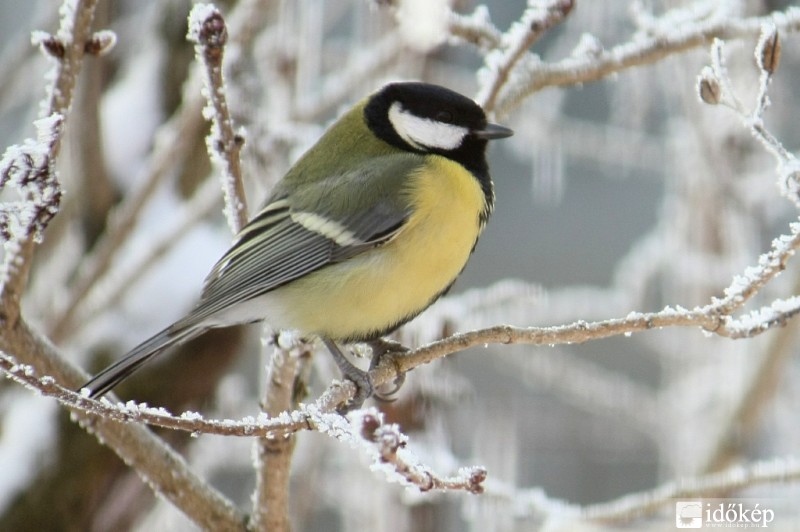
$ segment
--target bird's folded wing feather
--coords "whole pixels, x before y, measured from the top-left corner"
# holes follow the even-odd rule
[[[322,189],[306,196],[321,198],[321,205],[304,205],[284,196],[273,197],[237,236],[231,249],[221,258],[207,278],[200,303],[186,319],[196,323],[237,303],[256,297],[329,264],[342,261],[387,242],[399,232],[410,215],[410,204],[388,180],[401,180],[420,163],[414,158],[393,158],[393,164],[383,165],[380,174],[374,175],[367,169],[355,169],[347,174],[305,185]],[[332,186],[342,186],[352,195],[365,193],[363,180],[372,180],[369,185],[373,194],[367,198],[359,198],[357,212],[347,214],[327,213],[321,208],[328,194],[337,192],[328,189]]]

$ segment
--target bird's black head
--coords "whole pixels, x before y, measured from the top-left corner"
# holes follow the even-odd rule
[[[422,153],[435,153],[451,159],[463,165],[481,179],[489,179],[485,155],[486,144],[488,140],[507,137],[513,133],[510,129],[488,123],[483,109],[471,99],[444,87],[418,82],[390,83],[370,97],[365,107],[364,114],[367,125],[376,136],[400,149]]]

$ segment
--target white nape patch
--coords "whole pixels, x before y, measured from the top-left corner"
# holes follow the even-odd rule
[[[349,246],[363,244],[363,241],[357,238],[354,233],[336,221],[328,219],[323,216],[314,213],[304,212],[291,213],[291,220],[308,230],[314,232],[332,240],[337,244],[341,246]]]
[[[399,102],[395,102],[389,107],[388,118],[394,129],[402,139],[412,146],[420,150],[433,148],[445,150],[452,150],[458,148],[469,131],[463,127],[417,116],[405,110]]]

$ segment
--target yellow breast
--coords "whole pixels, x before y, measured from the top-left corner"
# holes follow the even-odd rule
[[[276,307],[275,326],[299,329],[303,332],[321,334],[340,341],[364,340],[386,332],[403,323],[423,310],[454,281],[463,268],[481,231],[480,215],[485,210],[486,199],[477,180],[461,166],[443,157],[432,156],[429,163],[409,180],[409,186],[405,191],[414,207],[413,213],[399,234],[388,243],[338,264],[331,265],[282,287],[271,294]]]

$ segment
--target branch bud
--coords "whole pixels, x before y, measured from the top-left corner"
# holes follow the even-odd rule
[[[705,66],[698,77],[697,88],[700,99],[705,103],[711,105],[716,105],[721,102],[722,94],[721,86],[716,75],[711,67]]]
[[[381,423],[379,419],[373,415],[369,414],[363,416],[361,430],[361,434],[364,439],[371,442],[376,442],[378,439],[376,432],[380,427]]]
[[[45,52],[53,58],[60,59],[64,57],[66,51],[64,43],[58,37],[43,31],[33,31],[31,35],[31,42],[34,46],[38,46]]]
[[[771,24],[764,24],[755,51],[755,56],[758,68],[770,75],[774,74],[778,67],[780,61],[781,49],[779,34],[775,25]]]
[[[84,50],[86,54],[101,56],[112,50],[116,43],[117,39],[116,34],[110,30],[100,30],[102,31],[95,32],[85,44]]]
[[[221,61],[223,52],[228,36],[224,18],[220,12],[213,5],[196,4],[190,13],[189,22],[188,40],[201,48],[206,60],[217,62]]]

